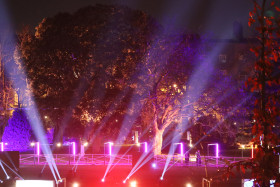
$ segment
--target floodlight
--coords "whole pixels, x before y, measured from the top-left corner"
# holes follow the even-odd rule
[[[73,186],[74,187],[79,187],[79,184],[78,183],[74,183]]]
[[[131,187],[137,187],[137,182],[136,181],[132,181],[130,184]]]

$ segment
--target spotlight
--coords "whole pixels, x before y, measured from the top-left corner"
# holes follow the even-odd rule
[[[189,144],[189,147],[193,147],[193,145],[191,144]]]
[[[61,147],[61,143],[57,143],[57,147]]]
[[[140,147],[140,143],[135,144],[139,147]]]
[[[44,116],[45,119],[49,118],[47,117],[49,116]]]
[[[7,176],[7,180],[11,179],[10,178],[10,176]]]
[[[131,187],[137,187],[137,185],[136,181],[132,181],[130,184]]]
[[[105,182],[105,181],[104,177],[101,181],[101,182]]]
[[[63,179],[60,179],[56,182],[61,183],[63,182]]]
[[[189,182],[188,184],[187,182],[186,187],[192,187],[192,186]]]
[[[74,183],[73,186],[74,187],[79,187],[79,184],[78,183]]]
[[[85,148],[86,147],[88,146],[88,142],[86,142],[83,144]]]
[[[155,168],[157,167],[156,163],[152,163],[152,167]]]
[[[163,180],[163,177],[161,177],[160,180]]]
[[[124,180],[123,182],[125,185],[126,181],[126,180]]]
[[[31,142],[31,144],[30,144],[32,147],[35,146],[35,142]]]

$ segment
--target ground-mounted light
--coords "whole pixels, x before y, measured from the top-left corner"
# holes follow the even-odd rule
[[[75,182],[73,185],[73,187],[79,187],[79,184]]]
[[[35,142],[31,142],[30,145],[32,147],[36,146],[35,145]]]
[[[105,181],[104,177],[101,181],[101,182],[105,182]]]
[[[140,147],[140,143],[137,143],[136,146]]]
[[[152,167],[155,168],[157,167],[156,163],[152,163]]]
[[[192,149],[193,145],[194,144],[189,144],[189,148],[190,146]]]
[[[57,147],[61,147],[62,145],[60,142],[56,144]]]
[[[130,187],[137,187],[137,182],[136,181],[132,181],[131,183],[130,181]]]
[[[124,180],[123,182],[125,185],[126,181],[126,180]]]
[[[7,178],[8,181],[10,178],[10,176],[5,177]]]
[[[163,177],[160,177],[160,180],[163,180]]]
[[[186,186],[187,187],[192,187],[192,184],[191,183],[187,183]]]

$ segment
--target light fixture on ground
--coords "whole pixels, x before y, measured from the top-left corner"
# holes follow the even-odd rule
[[[105,182],[105,181],[104,177],[101,181],[101,182]]]
[[[152,163],[152,167],[155,168],[157,167],[156,163]]]
[[[137,182],[136,181],[132,181],[131,183],[130,181],[130,187],[137,187]]]
[[[79,187],[79,184],[75,182],[73,185],[73,187]]]
[[[188,184],[187,182],[186,187],[192,187],[192,186],[189,182]]]

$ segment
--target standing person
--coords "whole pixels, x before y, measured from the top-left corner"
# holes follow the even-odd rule
[[[196,163],[198,167],[201,163],[201,159],[200,152],[198,149],[196,152]]]
[[[185,155],[185,162],[188,167],[190,157],[189,150]]]

